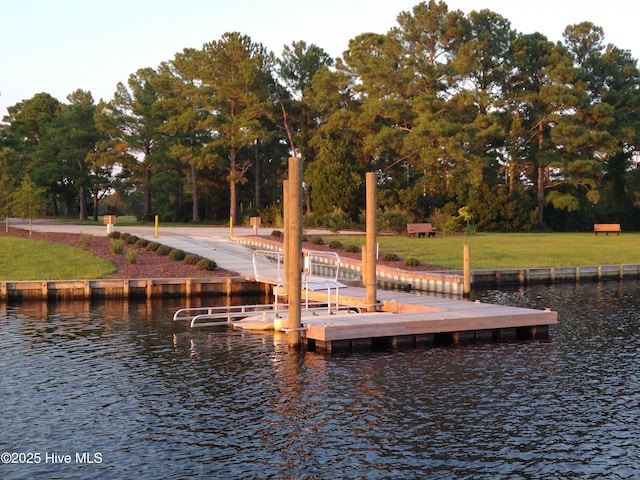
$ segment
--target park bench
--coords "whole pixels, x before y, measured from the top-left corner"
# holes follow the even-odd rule
[[[425,237],[425,235],[428,237],[435,237],[436,230],[431,223],[407,223],[407,231],[409,235],[416,235],[419,237]]]
[[[621,233],[621,229],[620,224],[594,224],[594,231],[596,235],[599,233],[606,233],[607,236],[608,234],[609,233],[615,233],[619,235]]]

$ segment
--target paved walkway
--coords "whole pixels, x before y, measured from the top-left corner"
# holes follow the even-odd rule
[[[234,242],[230,238],[230,229],[226,227],[160,227],[156,239],[154,226],[116,226],[115,230],[128,233],[175,248],[213,260],[222,268],[236,272],[242,276],[255,277],[252,259],[253,250]],[[44,220],[35,220],[32,226],[32,231],[51,232],[84,233],[99,236],[107,236],[107,227],[102,225],[80,225],[66,224]],[[233,236],[240,236],[253,235],[254,231],[252,227],[234,227]],[[16,228],[28,229],[28,222],[12,218],[9,225]],[[259,229],[259,233],[266,234],[272,232],[272,227]],[[312,234],[327,234],[325,230],[307,231]]]

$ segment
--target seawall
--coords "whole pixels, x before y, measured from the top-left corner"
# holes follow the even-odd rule
[[[38,281],[0,281],[0,300],[62,300],[103,298],[118,299],[173,297],[232,296],[267,294],[271,292],[271,286],[240,277],[208,278],[137,279],[60,280]]]

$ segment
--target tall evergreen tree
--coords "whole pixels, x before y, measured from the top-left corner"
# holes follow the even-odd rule
[[[545,192],[556,171],[551,169],[552,165],[559,165],[562,159],[562,145],[555,143],[551,134],[552,130],[562,123],[572,122],[571,114],[580,104],[580,92],[573,88],[578,79],[567,50],[561,45],[549,41],[540,33],[520,35],[514,41],[515,71],[508,94],[512,112],[513,126],[510,132],[512,142],[520,151],[512,150],[520,158],[527,162],[531,179],[535,186],[536,196],[536,223],[540,226],[544,225]],[[564,196],[555,205],[561,208],[573,208],[572,204],[563,204]]]
[[[53,191],[63,196],[67,212],[71,208],[70,203],[74,202],[78,207],[79,219],[87,219],[87,199],[93,185],[101,184],[104,182],[96,182],[96,176],[110,175],[101,169],[94,169],[91,163],[91,155],[96,152],[98,142],[103,139],[95,124],[96,107],[90,92],[76,90],[67,97],[69,104],[63,106],[46,130],[43,138],[38,147],[39,167],[33,171],[41,185],[46,185]]]
[[[152,218],[152,175],[160,169],[161,163],[166,154],[165,143],[160,129],[165,119],[160,113],[158,106],[160,96],[153,86],[158,74],[153,68],[143,68],[130,76],[126,85],[119,82],[113,99],[108,103],[98,105],[97,122],[100,129],[109,136],[105,149],[114,151],[123,168],[122,176],[129,182],[133,182],[141,191],[142,201],[142,218],[147,219]]]
[[[251,146],[263,135],[261,119],[269,115],[273,110],[269,87],[273,83],[271,73],[274,62],[272,54],[268,52],[262,44],[254,43],[249,37],[236,32],[224,34],[220,40],[203,45],[200,68],[202,83],[213,93],[202,100],[207,114],[205,122],[211,134],[210,144],[206,147],[208,151],[227,156],[230,209],[228,217],[237,223],[238,196],[238,184],[243,181],[245,174],[252,164]]]

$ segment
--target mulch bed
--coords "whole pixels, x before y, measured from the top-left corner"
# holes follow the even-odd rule
[[[23,229],[10,228],[8,233],[4,229],[0,229],[0,237],[7,236],[29,239],[35,239],[64,244],[89,251],[100,257],[105,258],[115,264],[117,269],[115,273],[104,277],[116,279],[151,278],[177,278],[220,277],[233,276],[238,274],[218,267],[212,271],[204,271],[193,265],[189,265],[181,261],[175,261],[167,256],[163,256],[135,245],[125,244],[125,252],[130,249],[137,249],[136,263],[130,263],[123,254],[113,253],[109,245],[109,237],[91,235],[89,245],[84,245],[80,234],[53,232],[34,232],[30,235],[28,231]],[[379,258],[376,264],[408,271],[443,271],[442,267],[425,264],[410,266],[406,265],[402,259],[398,261],[386,261]],[[349,258],[360,261],[363,256],[358,252],[348,252],[344,249],[333,249],[326,245],[317,245],[309,241],[303,241],[303,249],[328,252],[335,252],[342,257]],[[275,236],[262,236],[272,242],[282,243],[282,239]]]
[[[8,236],[28,239],[35,239],[64,244],[89,251],[100,257],[107,259],[116,265],[117,271],[113,274],[109,275],[103,278],[122,279],[147,278],[185,278],[208,277],[221,277],[237,275],[236,273],[220,268],[210,271],[201,270],[194,265],[189,265],[181,261],[173,260],[167,256],[163,256],[156,253],[148,251],[144,248],[125,243],[124,251],[136,248],[137,252],[136,263],[130,263],[123,254],[112,253],[109,243],[109,237],[91,235],[89,245],[84,245],[80,234],[52,232],[33,232],[30,236],[28,230],[9,228],[8,234],[3,227],[0,232],[0,238]]]

